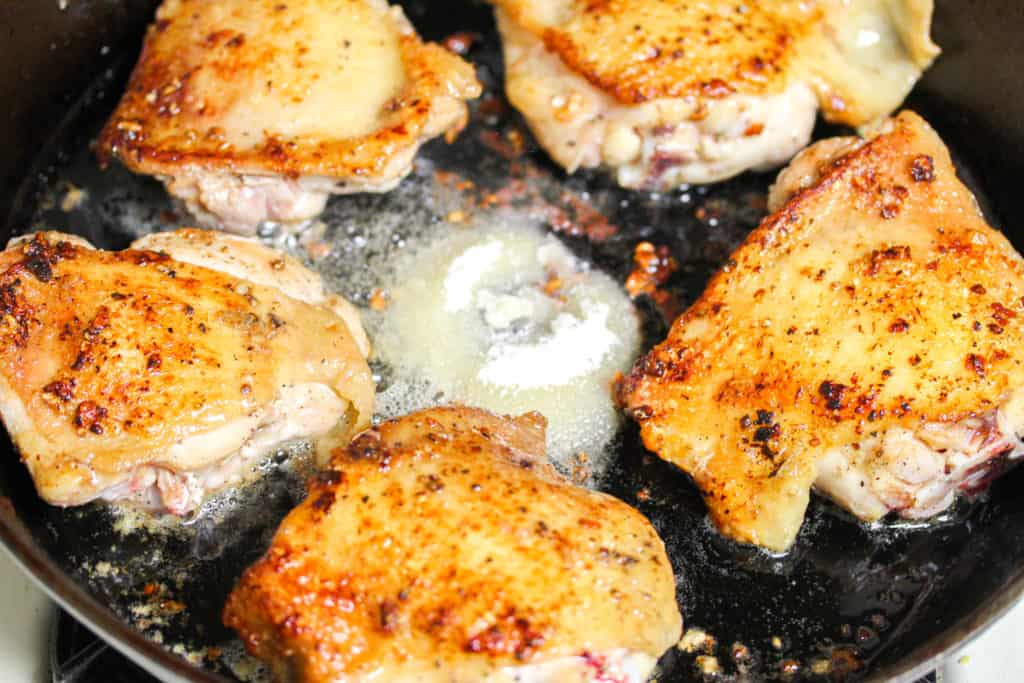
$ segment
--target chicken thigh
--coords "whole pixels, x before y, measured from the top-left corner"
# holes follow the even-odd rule
[[[389,190],[409,172],[419,145],[438,135],[458,133],[466,119],[465,101],[481,91],[471,66],[439,46],[423,43],[398,7],[389,7],[385,0],[166,0],[158,11],[125,94],[99,138],[100,160],[117,157],[134,172],[157,175],[205,226],[252,234],[260,223],[298,224],[321,213],[329,194]]]
[[[545,420],[537,412],[506,419],[475,408],[435,408],[381,424],[335,452],[330,469],[313,480],[307,499],[284,520],[264,558],[247,570],[230,596],[224,612],[225,623],[238,631],[250,651],[268,662],[281,683],[315,683],[369,681],[436,683],[583,683],[591,681],[644,682],[661,653],[677,641],[681,630],[673,574],[661,540],[644,516],[615,498],[571,485],[545,461]]]
[[[83,239],[49,231],[13,241],[0,258],[0,414],[43,499],[54,505],[79,505],[95,499],[128,502],[181,515],[197,508],[208,494],[246,480],[260,458],[284,442],[301,438],[343,439],[368,425],[373,406],[374,385],[365,358],[365,340],[355,310],[337,298],[326,295],[318,278],[294,261],[245,238],[188,230],[143,238],[127,251],[111,252],[94,249]]]
[[[578,168],[606,167],[623,187],[665,190],[684,184],[716,182],[749,169],[768,169],[786,162],[809,141],[819,106],[829,120],[857,126],[892,113],[939,50],[929,40],[932,0],[786,0],[756,3],[726,1],[665,3],[658,0],[614,0],[594,3],[581,0],[493,0],[504,45],[507,96],[524,115],[543,148],[570,173]]]
[[[779,209],[756,229],[713,278],[699,300],[675,322],[666,340],[638,363],[619,388],[623,402],[639,422],[646,446],[690,473],[703,492],[714,521],[730,537],[777,551],[788,549],[799,531],[812,486],[867,522],[892,513],[920,520],[948,508],[958,492],[973,494],[1021,456],[1024,427],[1024,262],[1004,236],[986,224],[971,193],[958,179],[948,151],[931,127],[909,111],[882,125],[865,140],[827,140],[803,153],[780,177],[771,201]]]

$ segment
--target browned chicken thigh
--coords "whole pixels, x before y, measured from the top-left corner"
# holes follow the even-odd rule
[[[544,418],[535,413],[507,419],[473,408],[430,409],[382,424],[336,452],[329,470],[313,480],[307,499],[284,520],[264,558],[247,570],[231,595],[224,612],[225,623],[239,632],[250,651],[269,663],[278,681],[309,683],[372,681],[435,683],[584,683],[592,681],[644,682],[661,653],[677,641],[681,630],[672,570],[662,543],[646,518],[615,498],[571,485],[545,461]]]
[[[465,101],[481,91],[471,66],[439,46],[423,43],[398,7],[390,7],[385,0],[166,0],[158,11],[125,94],[99,139],[100,158],[117,157],[134,172],[157,175],[204,225],[252,234],[260,223],[299,224],[321,213],[329,194],[389,190],[411,170],[412,159],[422,143],[441,134],[455,135],[467,119]]]
[[[143,238],[131,249],[118,252],[98,251],[80,238],[58,233],[37,233],[13,242],[0,258],[0,414],[43,499],[54,505],[77,505],[96,499],[126,501],[180,515],[198,507],[208,494],[246,480],[258,460],[281,443],[301,438],[343,438],[369,425],[375,387],[365,360],[366,344],[356,313],[348,304],[325,293],[318,278],[294,260],[246,239],[192,229]]]
[[[749,169],[768,169],[783,164],[808,143],[819,107],[829,120],[858,126],[891,114],[938,52],[929,37],[933,0],[774,0],[770,2],[627,0],[493,0],[504,47],[507,96],[524,115],[544,149],[566,169],[602,167],[614,173],[620,186],[664,190],[684,184],[716,182]]]
[[[975,493],[1024,453],[1020,438],[1024,431],[1024,262],[1003,235],[986,224],[971,193],[958,179],[948,151],[931,127],[908,111],[878,127],[866,140],[843,138],[823,141],[802,154],[781,176],[770,200],[775,210],[730,258],[696,303],[674,323],[667,340],[639,362],[620,388],[623,401],[640,424],[646,446],[690,473],[703,492],[714,521],[730,537],[778,551],[788,548],[799,531],[812,486],[867,522],[891,513],[925,519],[949,507],[958,492]]]

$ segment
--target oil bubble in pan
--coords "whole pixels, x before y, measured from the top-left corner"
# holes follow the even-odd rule
[[[659,682],[700,680],[709,666],[719,668],[719,678],[854,679],[899,661],[942,631],[950,614],[965,614],[1015,570],[1005,547],[1024,548],[1024,532],[1012,523],[1024,517],[1024,499],[1012,494],[1023,473],[1014,473],[995,484],[987,502],[957,507],[942,524],[929,528],[891,527],[869,530],[822,501],[814,500],[794,551],[781,558],[728,543],[709,526],[701,498],[686,475],[642,449],[635,427],[627,422],[608,445],[609,463],[599,486],[642,510],[665,540],[676,573],[678,597],[687,627],[704,631],[697,647],[675,648],[663,658]],[[422,2],[409,4],[410,15],[427,38],[437,39],[459,29],[480,34],[468,56],[477,66],[487,92],[472,107],[471,123],[453,146],[437,140],[425,147],[412,175],[390,194],[334,197],[319,223],[297,237],[265,236],[321,271],[329,286],[366,309],[378,308],[400,258],[448,234],[509,217],[554,235],[583,263],[624,285],[634,266],[635,247],[643,241],[670,254],[675,266],[661,286],[681,308],[698,296],[708,277],[761,218],[770,175],[749,175],[717,185],[662,194],[623,191],[598,173],[567,177],[547,161],[500,93],[501,59],[488,8],[469,2],[456,25],[433,26]],[[97,504],[64,511],[41,503],[16,458],[3,461],[12,502],[40,545],[69,573],[124,619],[151,638],[201,666],[239,680],[259,679],[259,669],[219,620],[224,600],[242,570],[261,554],[278,522],[301,497],[305,473],[300,459],[282,452],[256,485],[211,502],[207,515],[165,528],[134,524],[139,515],[118,515]],[[189,223],[156,181],[114,167],[100,172],[89,147],[125,81],[131,62],[127,60],[83,97],[49,147],[42,150],[11,215],[19,231],[51,227],[81,234],[103,248],[121,248],[139,234]],[[668,321],[650,297],[635,301],[642,320],[641,352],[663,337]],[[392,368],[380,361],[374,364],[384,394],[397,381]],[[918,101],[916,109],[940,123],[941,110]],[[424,382],[421,401],[443,400]]]

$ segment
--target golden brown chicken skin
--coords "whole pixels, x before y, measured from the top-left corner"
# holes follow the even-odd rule
[[[40,232],[11,245],[0,257],[0,414],[43,499],[55,505],[78,505],[95,499],[124,500],[179,515],[197,508],[208,494],[249,478],[259,459],[284,441],[331,436],[342,439],[369,425],[375,387],[356,334],[359,320],[337,313],[338,302],[315,292],[223,272],[220,255],[230,250],[238,264],[288,277],[302,266],[255,242],[184,230],[156,239],[171,251],[175,244],[205,251],[205,266],[197,266],[156,250],[101,251],[74,236]]]
[[[413,157],[422,142],[442,134],[455,135],[466,122],[465,100],[480,94],[472,66],[439,46],[422,42],[398,7],[390,7],[385,0],[166,0],[160,7],[123,98],[99,138],[100,159],[118,158],[134,172],[157,175],[205,225],[251,234],[262,221],[295,225],[320,213],[330,193],[388,190],[410,171]]]
[[[283,682],[371,681],[572,683],[590,681],[644,682],[659,655],[678,640],[681,628],[672,571],[658,534],[638,512],[612,497],[576,487],[561,477],[544,459],[545,420],[535,413],[507,419],[476,409],[453,407],[422,411],[383,424],[357,437],[347,450],[337,450],[329,470],[313,480],[307,499],[283,521],[265,557],[246,571],[225,605],[224,622],[238,631],[249,650],[269,663],[275,676]]]
[[[620,386],[621,399],[640,424],[646,446],[691,474],[703,493],[715,524],[730,537],[777,551],[788,549],[800,528],[812,486],[869,522],[892,512],[912,518],[926,518],[946,508],[958,492],[974,493],[1023,452],[1019,437],[1024,431],[1024,372],[1020,351],[1024,329],[1024,263],[1003,235],[987,226],[969,190],[958,179],[947,149],[926,122],[906,111],[874,131],[866,140],[832,139],[810,149],[782,174],[771,199],[778,210],[760,225],[714,277],[696,303],[675,322],[666,340],[642,359]]]
[[[666,190],[685,183],[711,183],[750,169],[767,169],[783,164],[808,143],[819,107],[829,120],[858,126],[891,114],[938,51],[929,38],[932,0],[786,0],[748,4],[721,0],[706,2],[664,2],[660,0],[493,0],[504,45],[507,94],[550,155],[569,170],[600,166],[612,171],[622,186]]]

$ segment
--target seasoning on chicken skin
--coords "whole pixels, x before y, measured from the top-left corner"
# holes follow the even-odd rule
[[[374,385],[364,354],[368,351],[356,312],[346,302],[325,293],[319,279],[295,261],[248,239],[190,229],[141,239],[132,249],[116,252],[96,250],[83,239],[50,231],[15,240],[0,256],[0,414],[43,499],[54,505],[78,505],[97,499],[127,502],[180,515],[197,508],[208,494],[245,481],[261,458],[284,442],[301,438],[343,439],[368,425],[373,407]]]
[[[986,224],[970,191],[958,179],[947,149],[925,121],[906,111],[878,128],[865,140],[826,140],[802,154],[781,176],[770,203],[777,208],[716,273],[697,302],[675,322],[666,340],[641,360],[619,387],[622,402],[640,423],[645,446],[690,473],[703,493],[713,520],[727,536],[779,552],[790,547],[800,529],[812,486],[867,522],[892,513],[911,518],[929,518],[949,506],[959,492],[974,494],[1024,452],[1024,369],[1020,352],[1024,338],[1024,263],[1004,236]]]
[[[579,168],[605,167],[623,187],[665,190],[684,184],[716,182],[749,169],[765,170],[783,164],[808,143],[819,107],[830,121],[859,126],[892,113],[939,51],[929,38],[933,0],[786,0],[756,3],[726,1],[669,3],[658,0],[556,0],[492,0],[504,44],[507,97],[524,115],[536,137],[552,158],[571,172]]]
[[[417,681],[421,683],[585,683],[589,681],[645,682],[658,657],[678,640],[681,629],[673,573],[660,538],[642,515],[617,499],[572,485],[545,461],[545,421],[537,412],[510,419],[472,408],[448,407],[417,412],[372,428],[335,453],[330,469],[312,480],[308,498],[283,521],[266,555],[246,571],[227,601],[224,623],[238,631],[248,650],[267,662],[281,683],[326,683],[330,681]]]
[[[472,66],[438,45],[423,43],[401,11],[384,0],[165,0],[148,32],[142,53],[123,97],[99,138],[100,160],[118,157],[131,171],[158,176],[205,226],[252,234],[260,223],[299,224],[321,213],[330,194],[390,190],[408,173],[420,144],[442,134],[453,136],[463,127],[468,113],[464,101],[480,94]]]

